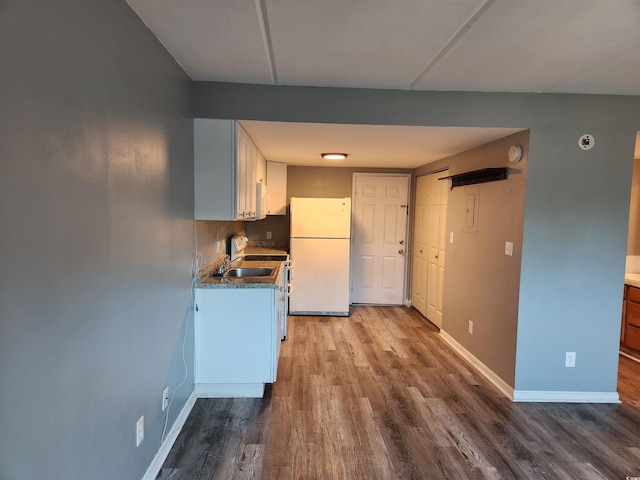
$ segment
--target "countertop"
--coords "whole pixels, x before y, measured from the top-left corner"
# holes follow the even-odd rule
[[[631,286],[635,287],[640,288],[640,273],[625,273],[625,284]]]
[[[287,255],[288,253],[286,250],[266,247],[245,247],[245,254],[262,255]]]
[[[282,262],[274,261],[252,261],[236,260],[230,264],[229,268],[245,267],[258,268],[264,267],[269,268],[274,268],[275,272],[271,276],[263,277],[246,277],[242,278],[232,277],[212,276],[211,274],[215,267],[215,262],[209,265],[200,271],[198,280],[195,286],[197,288],[269,288],[274,289],[278,288],[281,282],[282,270]]]

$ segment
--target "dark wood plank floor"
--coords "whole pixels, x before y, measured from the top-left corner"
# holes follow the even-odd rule
[[[624,404],[513,404],[438,338],[438,330],[413,309],[402,307],[354,307],[350,317],[290,317],[289,336],[283,344],[278,379],[263,399],[199,399],[157,478],[179,480],[212,479],[340,479],[351,480],[364,479],[619,479],[640,474],[640,364],[622,358],[620,364],[620,394]]]

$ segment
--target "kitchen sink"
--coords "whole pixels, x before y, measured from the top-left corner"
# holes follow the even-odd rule
[[[245,277],[263,277],[272,275],[274,268],[231,268],[224,273],[223,277],[236,277],[240,278]]]

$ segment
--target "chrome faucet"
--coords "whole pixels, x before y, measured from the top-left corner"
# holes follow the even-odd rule
[[[226,270],[229,266],[231,262],[230,256],[229,255],[225,255],[222,259],[222,261],[215,272],[219,275],[222,275]]]

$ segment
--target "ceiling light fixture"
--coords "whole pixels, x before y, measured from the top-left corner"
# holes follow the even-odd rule
[[[323,153],[322,152],[321,157],[326,160],[342,160],[346,159],[348,155],[345,153]]]

